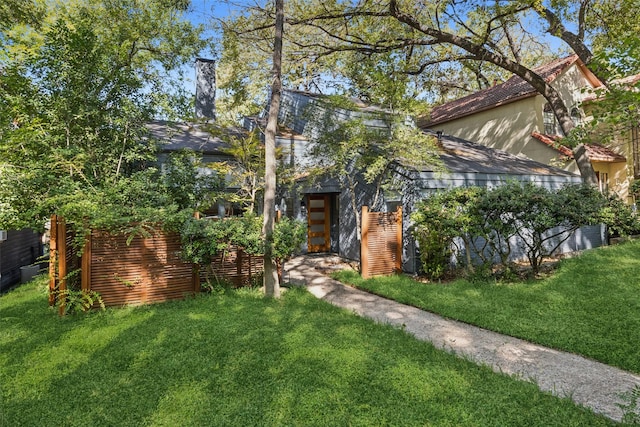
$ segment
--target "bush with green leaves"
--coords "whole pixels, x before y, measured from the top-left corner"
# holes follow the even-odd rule
[[[513,251],[513,242],[517,242],[527,258],[533,274],[537,274],[543,261],[554,255],[564,242],[580,227],[604,223],[617,233],[627,233],[637,228],[637,219],[629,207],[616,198],[602,195],[594,187],[585,185],[566,185],[555,191],[530,183],[509,182],[491,189],[473,187],[467,188],[456,188],[437,192],[418,204],[411,218],[414,224],[413,233],[418,242],[423,270],[434,279],[440,277],[449,265],[453,253],[461,253],[461,247],[454,251],[455,239],[459,238],[464,244],[464,262],[469,272],[474,273],[474,263],[483,265],[483,271],[498,260],[508,270]]]
[[[476,187],[461,187],[446,191],[438,192],[417,203],[415,211],[411,216],[413,224],[412,233],[418,242],[420,250],[420,258],[423,271],[434,280],[441,277],[449,267],[453,251],[454,239],[459,236],[469,249],[472,236],[476,235],[477,215],[475,211],[476,199],[482,195],[483,189]]]
[[[286,217],[282,217],[275,225],[273,236],[274,241],[273,256],[279,262],[285,261],[298,251],[306,239],[306,224],[301,221]]]
[[[205,266],[209,277],[215,277],[211,264],[212,258],[238,248],[251,255],[263,255],[265,246],[262,234],[263,217],[248,213],[243,216],[220,219],[203,219],[191,218],[184,223],[180,232],[182,249],[181,257],[186,261]],[[276,223],[274,233],[274,250],[273,255],[279,265],[298,251],[306,236],[306,228],[304,222],[285,217]]]

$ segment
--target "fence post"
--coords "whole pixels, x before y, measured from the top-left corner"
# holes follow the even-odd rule
[[[396,214],[396,225],[397,229],[396,236],[396,241],[397,245],[396,250],[396,256],[395,269],[397,273],[402,273],[402,262],[403,224],[403,219],[402,212],[403,214],[402,206],[398,206]]]
[[[240,247],[236,247],[236,267],[237,281],[236,285],[239,286],[242,284],[242,271],[243,255],[243,251]]]
[[[57,246],[58,250],[58,277],[59,281],[58,294],[60,298],[59,305],[59,315],[64,315],[66,298],[64,294],[67,288],[66,284],[67,264],[66,224],[64,218],[58,218],[57,227],[57,236],[58,242]]]
[[[198,264],[193,264],[192,269],[192,274],[193,288],[195,293],[200,293],[201,291],[200,276],[200,265]]]
[[[369,264],[368,260],[369,256],[368,243],[369,221],[369,213],[368,206],[363,205],[361,211],[361,234],[362,232],[361,241],[360,262],[361,276],[365,279],[369,278]]]
[[[84,246],[82,255],[81,260],[81,288],[83,292],[87,292],[91,290],[91,261],[92,253],[91,255],[92,245],[92,236],[91,231],[85,238]]]
[[[56,288],[57,280],[56,276],[57,268],[57,252],[58,248],[57,243],[57,223],[58,219],[56,214],[52,215],[50,220],[49,259],[49,291],[48,300],[49,306],[54,306],[56,302]]]

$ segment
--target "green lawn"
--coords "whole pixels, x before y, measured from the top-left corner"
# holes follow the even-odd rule
[[[344,271],[337,275],[338,279],[369,291],[455,319],[548,346],[580,354],[635,373],[640,373],[640,240],[623,244],[586,251],[578,257],[564,260],[554,274],[545,279],[523,283],[475,283],[463,280],[445,284],[427,284],[417,282],[408,277],[400,276],[363,280],[356,273]]]
[[[571,403],[540,392],[534,384],[515,380],[440,351],[391,326],[379,325],[321,301],[301,289],[289,290],[280,301],[262,299],[255,291],[241,291],[225,295],[205,295],[183,301],[136,308],[116,309],[61,318],[48,308],[41,279],[0,297],[0,426],[241,426],[414,425],[445,426],[583,426],[612,425],[609,421]]]

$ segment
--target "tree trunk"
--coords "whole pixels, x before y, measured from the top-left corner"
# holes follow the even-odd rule
[[[265,182],[263,216],[264,214],[263,233],[265,241],[264,268],[264,281],[265,293],[266,297],[280,298],[280,290],[277,263],[273,256],[273,235],[275,223],[276,165],[275,147],[278,117],[282,87],[281,78],[282,45],[284,21],[284,0],[275,0],[276,14],[275,35],[273,55],[273,66],[272,70],[273,78],[267,124],[265,132]]]

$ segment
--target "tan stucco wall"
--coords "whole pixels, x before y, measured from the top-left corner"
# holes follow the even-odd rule
[[[451,135],[494,148],[503,150],[516,155],[524,156],[539,162],[556,166],[574,172],[578,170],[574,162],[564,163],[559,160],[562,156],[558,151],[531,137],[532,132],[539,131],[542,124],[542,107],[544,98],[539,95],[528,98],[446,123],[432,127],[434,131],[442,130],[444,134]]]
[[[627,179],[627,164],[623,162],[616,163],[604,162],[594,162],[592,164],[595,172],[599,173],[602,178],[602,173],[608,174],[608,189],[610,193],[615,193],[624,201],[630,201],[628,198],[628,186],[629,182]]]
[[[611,187],[621,198],[629,203],[634,203],[633,197],[629,196],[629,186],[633,181],[634,173],[632,140],[631,131],[628,131],[621,135],[617,135],[609,145],[611,149],[625,156],[628,162],[624,163],[616,163],[615,188]]]
[[[572,161],[563,161],[561,153],[531,136],[534,131],[544,133],[543,109],[546,101],[542,95],[536,95],[445,123],[435,125],[430,129],[482,144],[490,147],[504,150],[516,155],[525,156],[536,161],[558,167],[575,173],[579,172],[576,163]],[[555,79],[553,86],[559,91],[569,110],[575,107],[579,107],[580,103],[588,94],[581,89],[592,85],[575,63]]]

